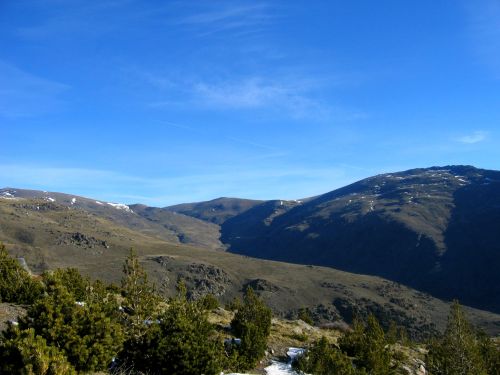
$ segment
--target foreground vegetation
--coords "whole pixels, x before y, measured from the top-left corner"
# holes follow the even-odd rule
[[[0,244],[0,301],[28,305],[27,314],[8,326],[0,341],[0,372],[8,374],[65,374],[107,371],[118,373],[177,374],[218,374],[225,369],[243,370],[253,368],[264,355],[271,324],[271,312],[249,288],[231,323],[233,333],[241,338],[241,345],[224,346],[224,338],[207,319],[207,309],[217,307],[218,303],[214,298],[204,298],[198,301],[187,301],[185,286],[180,282],[178,297],[165,300],[158,296],[138,261],[137,256],[132,250],[124,265],[122,284],[120,288],[97,281],[92,282],[73,269],[60,269],[43,274],[40,280],[35,280],[13,259],[8,256],[4,246]]]
[[[247,289],[243,301],[237,300],[229,307],[235,311],[230,324],[230,332],[224,332],[208,321],[208,311],[218,306],[217,299],[209,295],[197,301],[188,301],[185,285],[179,283],[177,297],[166,300],[159,296],[139,263],[137,256],[132,250],[123,267],[123,277],[120,287],[89,280],[74,269],[61,269],[45,273],[39,278],[34,278],[9,256],[4,246],[0,244],[0,301],[27,305],[27,314],[9,325],[0,338],[0,374],[45,374],[49,375],[103,372],[122,374],[219,374],[222,370],[243,371],[254,368],[265,355],[271,330],[271,312],[251,289]],[[336,342],[323,337],[313,343],[293,364],[296,369],[311,374],[367,374],[380,375],[401,373],[402,364],[406,361],[404,352],[397,349],[400,344],[411,346],[403,331],[394,326],[385,332],[375,317],[371,314],[366,321],[355,320],[351,329]],[[475,331],[468,323],[459,305],[455,303],[452,308],[445,334],[428,342],[425,360],[429,374],[497,375],[500,368],[500,352],[491,339],[484,334]],[[242,341],[224,342],[228,334]],[[307,312],[302,311],[301,318],[308,320]],[[296,335],[300,342],[308,338]]]

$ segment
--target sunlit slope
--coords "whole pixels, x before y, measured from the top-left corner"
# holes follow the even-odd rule
[[[288,201],[268,201],[222,223],[222,241],[230,246],[230,251],[256,257],[306,264],[329,266],[349,271],[377,275],[415,287],[442,298],[455,298],[474,306],[495,311],[500,311],[500,177],[500,172],[483,170],[464,166],[452,166],[440,168],[419,169],[375,176],[304,202]]]
[[[85,210],[42,200],[41,199],[0,199],[0,240],[4,242],[12,255],[24,257],[33,272],[37,272],[58,267],[76,267],[90,276],[116,282],[121,278],[122,264],[131,246],[138,250],[143,264],[160,291],[167,295],[174,294],[178,279],[185,280],[191,297],[209,293],[216,294],[221,300],[226,302],[239,295],[248,286],[253,287],[272,307],[276,313],[285,316],[296,316],[299,308],[309,307],[317,321],[324,322],[342,319],[350,321],[355,313],[366,314],[370,311],[376,313],[385,323],[392,319],[407,326],[414,335],[420,335],[434,328],[433,323],[439,328],[443,327],[448,309],[447,304],[429,296],[398,284],[377,277],[353,274],[329,268],[291,264],[250,258],[225,252],[197,248],[181,244],[176,244],[129,228]],[[491,332],[499,332],[500,316],[476,310],[470,310],[473,315],[473,320]]]

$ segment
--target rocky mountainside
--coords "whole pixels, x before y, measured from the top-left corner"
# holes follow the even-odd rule
[[[193,203],[188,203],[171,206],[164,208],[167,210],[177,212],[203,220],[218,224],[221,224],[228,219],[238,215],[252,207],[263,203],[263,201],[245,199],[221,197],[210,201]]]
[[[288,201],[267,201],[225,221],[221,224],[221,239],[233,252],[250,256],[304,264],[312,264],[332,267],[352,272],[376,275],[408,285],[446,299],[457,298],[464,303],[500,313],[500,177],[500,172],[484,170],[466,166],[450,166],[414,170],[371,177],[304,202]]]
[[[220,226],[185,215],[167,210],[136,204],[131,206],[119,203],[106,202],[68,194],[24,189],[5,188],[0,190],[0,198],[6,201],[14,202],[21,199],[30,200],[30,203],[17,203],[23,205],[32,204],[40,210],[47,210],[68,208],[72,210],[80,210],[97,218],[106,219],[116,224],[150,236],[165,240],[171,243],[182,243],[209,249],[223,249],[224,245],[219,240]]]
[[[413,336],[421,336],[433,329],[444,327],[449,308],[448,304],[429,295],[390,281],[377,277],[344,272],[330,268],[292,264],[252,258],[235,254],[187,245],[178,241],[176,235],[172,242],[141,226],[124,225],[114,218],[113,212],[98,214],[92,207],[91,202],[78,204],[79,196],[72,205],[73,196],[49,194],[34,198],[15,196],[14,192],[4,194],[0,199],[0,241],[4,242],[12,256],[24,259],[34,274],[59,267],[76,267],[87,275],[119,284],[122,272],[122,264],[131,246],[138,251],[142,264],[148,271],[150,278],[165,295],[175,294],[178,279],[185,280],[191,299],[207,293],[215,294],[224,304],[239,295],[249,286],[255,289],[279,316],[296,317],[300,308],[309,308],[316,322],[333,323],[349,322],[355,314],[375,313],[386,325],[391,319],[408,328]],[[469,308],[471,319],[492,334],[500,334],[500,315]],[[127,209],[134,211],[134,220],[155,223],[162,220],[162,211],[150,210],[144,207],[132,206]],[[139,214],[144,209],[151,220],[145,219]],[[109,209],[131,213],[110,205]],[[279,201],[272,204],[282,207]]]
[[[375,176],[317,197],[296,201],[277,200],[264,202],[229,198],[163,208],[111,203],[65,194],[15,189],[0,189],[0,238],[16,256],[23,256],[33,273],[60,266],[74,266],[93,276],[113,281],[119,280],[122,260],[130,247],[138,248],[153,278],[166,293],[172,292],[179,277],[187,281],[193,298],[205,293],[213,293],[228,301],[249,285],[261,292],[277,312],[290,315],[300,307],[311,307],[319,319],[348,319],[359,309],[393,317],[407,325],[428,325],[430,310],[437,321],[447,313],[447,305],[421,292],[447,300],[458,298],[463,304],[495,312],[500,312],[500,186],[500,172],[483,170],[465,166],[450,166],[415,170]],[[500,327],[495,314],[482,319],[491,330]],[[251,259],[245,256],[296,263],[296,265]],[[241,256],[219,251],[226,248]],[[408,317],[410,309],[419,317]]]

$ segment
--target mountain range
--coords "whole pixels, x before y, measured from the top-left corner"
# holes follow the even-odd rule
[[[475,322],[491,332],[500,332],[500,260],[500,172],[465,166],[448,166],[412,170],[375,176],[316,197],[294,200],[263,201],[233,198],[220,198],[206,202],[190,203],[160,208],[138,204],[128,205],[101,201],[67,194],[9,188],[0,189],[0,237],[13,255],[23,257],[32,271],[37,273],[51,268],[72,266],[91,276],[119,282],[122,262],[131,246],[136,248],[152,279],[165,294],[174,294],[176,281],[181,278],[186,282],[193,298],[204,293],[213,293],[223,301],[230,301],[249,285],[257,290],[279,315],[293,315],[302,307],[309,308],[317,321],[350,320],[354,314],[372,311],[384,320],[393,319],[417,332],[434,324],[439,328],[444,327],[448,301],[455,298],[472,307],[469,311]]]

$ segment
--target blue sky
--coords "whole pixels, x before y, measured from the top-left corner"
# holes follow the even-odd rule
[[[0,186],[60,191],[124,203],[140,202],[158,206],[230,196],[264,199],[292,199],[316,195],[378,173],[435,165],[466,164],[500,170],[500,0],[456,1],[248,1],[21,0],[0,1]]]

